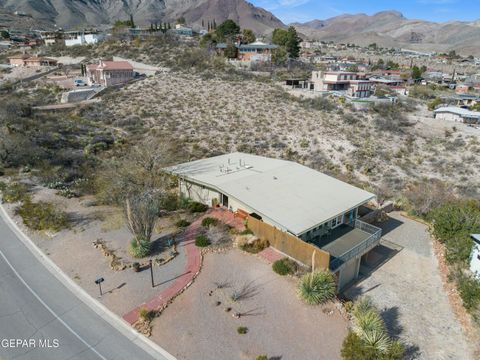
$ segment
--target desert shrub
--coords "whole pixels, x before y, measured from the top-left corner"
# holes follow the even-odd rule
[[[188,204],[188,209],[193,213],[197,213],[204,212],[208,210],[208,206],[202,203],[197,202],[193,201]]]
[[[467,276],[462,274],[457,280],[458,288],[464,306],[467,311],[472,312],[475,310],[480,308],[480,281],[473,277]]]
[[[334,274],[327,270],[319,270],[312,273],[306,274],[301,278],[298,284],[298,291],[300,298],[306,302],[307,304],[314,305],[322,304],[334,298],[336,294],[336,286]]]
[[[17,182],[15,182],[5,186],[2,190],[3,196],[3,201],[7,203],[13,203],[18,202],[23,200],[27,197],[28,191],[28,186],[25,184]]]
[[[178,227],[181,228],[188,227],[191,223],[188,221],[184,219],[182,219],[178,221],[174,224]]]
[[[461,201],[451,201],[437,207],[428,214],[428,219],[432,224],[433,234],[436,238],[445,245],[445,252],[446,260],[450,263],[459,263],[465,265],[468,263],[473,243],[470,237],[470,234],[477,232],[480,226],[480,202],[473,200],[465,200]]]
[[[400,104],[395,104],[376,104],[371,107],[372,110],[375,115],[374,122],[376,128],[381,131],[386,131],[394,133],[403,133],[406,127],[414,125],[410,123],[408,119],[405,115],[403,110]]]
[[[266,355],[261,355],[257,356],[256,360],[268,360],[268,356]]]
[[[195,245],[198,247],[206,247],[210,245],[211,243],[207,236],[203,235],[198,235],[195,240]]]
[[[16,210],[17,215],[21,216],[26,226],[34,230],[46,230],[59,231],[69,226],[69,220],[67,214],[56,209],[54,205],[46,202],[38,202],[36,203],[32,202],[30,198],[25,198],[20,206]]]
[[[150,311],[145,308],[141,308],[139,312],[139,317],[144,321],[150,322],[151,321],[155,318],[155,314],[156,315],[154,311]]]
[[[0,182],[0,191],[4,191],[7,187],[7,184],[5,182],[1,181]]]
[[[211,226],[216,226],[218,223],[218,219],[210,217],[204,217],[206,218],[202,219],[202,223],[201,223],[203,227],[209,228]]]
[[[244,230],[240,232],[240,235],[253,235],[253,231],[252,230],[247,228],[247,229]]]
[[[327,98],[319,97],[314,97],[316,98],[312,98],[301,100],[301,103],[306,109],[311,110],[320,110],[329,112],[335,109],[335,104]]]
[[[442,104],[442,100],[439,98],[435,98],[435,99],[428,103],[428,109],[431,111],[435,110],[438,106]]]
[[[409,94],[410,97],[426,100],[434,99],[436,98],[436,94],[434,90],[428,87],[424,86],[417,85],[410,89]]]
[[[354,319],[354,325],[353,332],[350,332],[344,340],[341,353],[343,358],[346,359],[402,359],[405,351],[403,344],[398,341],[391,339],[388,335],[385,324],[376,307],[368,297],[364,297],[357,302],[353,307],[352,312]]]
[[[247,333],[248,332],[248,328],[243,326],[241,326],[237,328],[237,330],[238,334],[242,334],[242,335]]]
[[[142,240],[138,241],[134,239],[130,242],[130,243],[128,251],[129,251],[130,255],[136,258],[143,258],[147,256],[151,253],[151,245],[150,241],[146,240]]]
[[[382,359],[387,360],[399,360],[403,359],[405,351],[405,346],[398,341],[392,341],[388,348],[385,352],[381,352],[370,346],[366,345],[364,341],[354,332],[350,331],[342,343],[341,355],[344,360],[378,360]]]
[[[240,248],[245,251],[251,253],[255,254],[258,253],[263,250],[269,246],[269,244],[268,240],[261,239],[257,239],[255,240],[241,245]]]
[[[424,217],[432,210],[453,199],[451,186],[450,186],[443,182],[438,180],[425,180],[408,186],[405,195],[408,202],[408,212],[413,215],[417,216]]]
[[[291,259],[289,258],[284,258],[279,260],[278,260],[273,263],[272,266],[273,271],[282,276],[289,274],[293,274],[296,272],[297,268],[297,263]]]

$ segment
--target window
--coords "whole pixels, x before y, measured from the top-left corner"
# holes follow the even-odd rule
[[[343,220],[343,214],[331,220],[330,226],[332,229],[337,227],[342,224]]]

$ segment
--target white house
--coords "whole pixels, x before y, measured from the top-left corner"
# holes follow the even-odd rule
[[[360,265],[360,258],[379,243],[382,230],[358,220],[358,208],[374,199],[376,195],[294,162],[237,152],[189,162],[166,168],[165,171],[178,177],[180,195],[211,206],[219,205],[236,213],[247,214],[322,249],[330,254],[330,269],[339,275],[340,288],[357,277]]]
[[[96,44],[102,40],[103,38],[101,35],[92,33],[72,33],[69,35],[66,34],[65,42],[65,46],[69,47],[79,45],[85,45]]]
[[[480,279],[480,234],[472,234],[471,237],[474,242],[474,246],[473,246],[471,259],[470,266],[470,270],[475,274],[478,279]]]
[[[480,124],[480,112],[472,111],[463,108],[457,107],[440,107],[434,111],[434,118],[444,120],[450,121],[459,122],[470,124]]]

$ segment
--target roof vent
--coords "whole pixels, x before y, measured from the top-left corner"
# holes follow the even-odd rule
[[[275,180],[279,179],[275,176],[273,176],[273,179]]]

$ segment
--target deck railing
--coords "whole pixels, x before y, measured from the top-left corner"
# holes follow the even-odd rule
[[[361,254],[362,255],[368,251],[372,248],[379,244],[381,236],[382,230],[377,227],[359,220],[355,220],[353,227],[354,227],[367,233],[371,235],[367,239],[362,242],[338,257],[337,257],[330,262],[330,268],[332,271],[336,271],[351,259],[356,257]]]

